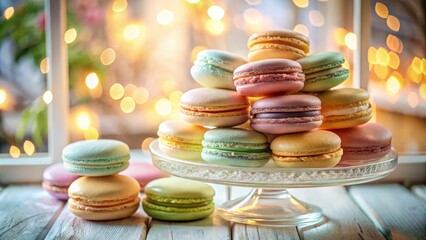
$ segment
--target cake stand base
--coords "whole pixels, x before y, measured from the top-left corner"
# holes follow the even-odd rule
[[[322,213],[319,207],[305,203],[295,198],[285,189],[277,189],[255,188],[246,196],[238,198],[224,203],[217,208],[218,213],[225,219],[230,221],[247,224],[267,226],[277,227],[286,226],[301,226],[312,225],[322,221],[323,219]]]

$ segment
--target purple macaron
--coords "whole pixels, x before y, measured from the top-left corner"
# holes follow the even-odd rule
[[[128,168],[120,173],[121,174],[130,177],[134,178],[140,185],[141,192],[145,191],[144,190],[145,185],[149,183],[151,181],[159,178],[168,177],[169,175],[149,163],[139,162],[130,161],[129,164]]]
[[[343,153],[342,159],[339,165],[355,165],[360,164],[382,157],[391,151],[392,132],[385,127],[377,123],[366,123],[355,127],[342,129],[332,129],[330,130],[338,135],[342,140],[341,146],[344,152]]]
[[[62,163],[57,163],[50,166],[44,170],[43,175],[43,180],[42,185],[45,190],[51,195],[56,198],[60,200],[68,200],[68,188],[71,183],[80,177],[80,176],[69,172],[65,170]]]

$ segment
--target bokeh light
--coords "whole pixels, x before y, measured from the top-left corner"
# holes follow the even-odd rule
[[[377,64],[376,52],[377,52],[376,48],[373,47],[369,47],[368,52],[368,62],[372,64]]]
[[[389,57],[389,62],[388,66],[393,69],[398,69],[398,68],[400,64],[400,60],[398,55],[394,52],[390,51],[388,55]]]
[[[386,43],[388,47],[388,48],[397,53],[401,53],[403,49],[403,44],[401,40],[397,37],[394,35],[390,34],[387,36]]]
[[[163,10],[158,13],[156,18],[158,23],[162,25],[168,25],[172,23],[174,19],[174,13],[169,10]]]
[[[346,35],[348,32],[346,29],[342,28],[336,28],[334,31],[334,38],[337,44],[341,46],[345,46],[346,45],[345,40]]]
[[[384,79],[388,76],[389,70],[387,66],[383,66],[379,64],[378,64],[374,66],[374,72],[378,78],[379,77],[380,79]]]
[[[253,6],[259,5],[262,1],[263,0],[245,0],[246,3]]]
[[[112,64],[115,60],[116,56],[114,49],[110,48],[106,48],[108,49],[103,50],[100,57],[101,63],[104,65],[108,65]]]
[[[414,70],[413,65],[410,65],[407,69],[406,75],[408,80],[412,82],[417,83],[417,84],[421,82],[422,76],[420,73]]]
[[[357,39],[356,35],[352,32],[348,32],[345,37],[345,43],[348,48],[352,50],[356,50],[357,48]]]
[[[84,130],[84,138],[87,140],[97,140],[99,137],[99,133],[97,129],[91,126],[88,129]]]
[[[307,8],[309,5],[309,0],[293,0],[293,3],[298,7],[303,8]]]
[[[200,51],[208,49],[206,46],[197,46],[193,48],[191,52],[191,63],[193,63],[197,57],[197,56]]]
[[[127,84],[124,88],[124,95],[128,96],[132,96],[132,95],[135,89],[136,91],[137,87],[137,86],[133,84],[129,83],[131,84]]]
[[[217,21],[210,19],[206,22],[205,26],[209,33],[213,34],[214,35],[219,35],[223,33],[225,29],[225,23],[222,21],[221,20]]]
[[[31,141],[27,140],[26,140],[23,145],[24,152],[29,156],[33,155],[35,151],[35,147],[33,143]]]
[[[380,2],[377,2],[375,6],[375,11],[378,16],[385,19],[388,17],[389,13],[387,6]]]
[[[14,158],[19,158],[20,154],[21,154],[21,152],[19,148],[13,145],[11,145],[9,151],[11,157]]]
[[[390,60],[389,55],[386,49],[385,49],[381,47],[376,51],[376,59],[378,64],[382,66],[388,66]]]
[[[248,24],[250,28],[253,28],[250,30],[257,31],[258,29],[258,28],[262,27],[263,19],[262,13],[258,10],[254,8],[247,8],[243,13],[243,17],[244,21]]]
[[[426,100],[426,83],[422,83],[419,88],[419,95],[423,98],[421,99]]]
[[[7,102],[7,99],[8,95],[6,91],[7,90],[1,89],[0,90],[0,109],[3,109],[5,106]]]
[[[395,76],[391,75],[388,79],[386,83],[387,89],[389,93],[393,95],[397,93],[398,93],[399,89],[400,91],[401,86],[398,80]]]
[[[294,28],[293,30],[302,34],[308,37],[309,35],[309,29],[303,24],[297,24]]]
[[[13,16],[15,11],[14,12],[14,7],[11,6],[11,7],[6,8],[4,12],[4,17],[7,21],[8,20]]]
[[[419,97],[415,92],[411,91],[408,95],[407,97],[407,101],[409,105],[411,108],[415,108],[419,103]]]
[[[116,83],[112,85],[110,89],[110,95],[112,99],[117,100],[122,98],[124,94],[124,88],[120,83]]]
[[[225,12],[223,8],[217,5],[215,5],[210,7],[209,7],[207,12],[209,17],[213,20],[217,21],[222,19],[225,15]]]
[[[41,70],[42,74],[44,74],[48,73],[49,69],[48,67],[49,67],[48,63],[48,59],[46,56],[40,63],[40,72]]]
[[[134,111],[136,104],[132,97],[125,97],[121,100],[120,105],[120,107],[123,112],[126,113],[130,113]]]
[[[145,26],[141,24],[133,23],[131,23],[126,26],[123,31],[123,35],[126,40],[135,40],[137,39],[145,36]]]
[[[67,44],[69,44],[75,41],[75,40],[77,36],[77,32],[75,28],[71,28],[67,30],[64,35],[64,39]]]
[[[310,10],[308,14],[308,17],[311,24],[316,27],[320,27],[324,26],[325,20],[323,15],[320,11],[316,10]]]
[[[93,89],[97,87],[99,83],[99,79],[96,73],[92,72],[90,73],[86,76],[86,77],[85,81],[86,85],[89,89]]]
[[[423,66],[423,62],[422,59],[418,58],[419,57],[414,57],[412,61],[411,65],[413,69],[416,73],[420,74],[424,71],[424,67],[426,67],[426,66]]]
[[[133,90],[132,96],[134,100],[137,104],[143,104],[147,102],[149,98],[149,92],[146,88],[142,87],[139,87]]]
[[[53,95],[51,91],[49,90],[45,91],[45,92],[42,97],[44,102],[47,104],[50,104],[51,103],[53,99]]]
[[[398,18],[392,15],[389,15],[386,22],[388,27],[392,30],[397,32],[398,30],[399,32],[400,27],[400,23]]]
[[[127,6],[128,5],[127,0],[115,0],[112,5],[112,10],[117,13],[118,13],[122,12],[126,10]]]
[[[77,126],[82,130],[86,130],[90,127],[92,123],[92,119],[90,113],[82,110],[83,111],[78,112],[76,116]]]
[[[160,98],[156,103],[155,108],[157,113],[161,115],[165,116],[171,113],[172,107],[172,106],[169,100],[165,98]]]

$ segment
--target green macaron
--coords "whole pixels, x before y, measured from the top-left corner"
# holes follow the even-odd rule
[[[333,87],[338,85],[343,82],[348,78],[349,74],[349,70],[342,67],[342,65],[345,61],[344,57],[341,53],[337,52],[323,52],[315,54],[296,60],[301,64],[305,77],[304,88],[300,91],[305,92],[319,92],[327,90]]]
[[[247,167],[260,167],[266,164],[270,158],[270,154],[269,145],[266,137],[261,133],[249,130],[236,128],[217,128],[209,130],[204,134],[202,155],[203,160],[214,164]]]
[[[62,156],[65,169],[70,172],[80,175],[87,176],[105,176],[115,174],[122,171],[128,167],[128,161],[130,158],[128,145],[120,141],[108,139],[101,139],[99,140],[87,140],[75,142],[70,144],[63,149]]]
[[[142,203],[143,208],[146,213],[153,218],[168,221],[190,221],[204,218],[210,215],[214,210],[215,206],[213,202],[213,198],[215,193],[213,188],[209,185],[201,182],[173,177],[169,177],[167,178],[163,178],[152,181],[145,186],[145,191],[146,197]]]

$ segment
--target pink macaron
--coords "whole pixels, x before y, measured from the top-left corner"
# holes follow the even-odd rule
[[[144,189],[145,185],[149,183],[151,181],[159,178],[168,177],[169,175],[149,163],[139,162],[130,161],[129,164],[128,168],[119,174],[134,178],[140,185],[141,193]]]
[[[343,153],[342,159],[339,165],[357,165],[382,157],[391,151],[392,132],[385,127],[377,123],[366,123],[352,128],[336,129],[332,129],[329,131],[335,132],[342,140],[341,146],[344,152]]]
[[[322,123],[322,117],[320,113],[321,103],[317,97],[310,95],[284,95],[282,96],[270,97],[261,99],[253,103],[250,115],[251,115],[251,125],[254,130],[268,134],[280,134],[296,132],[308,131],[319,127]]]
[[[238,92],[243,95],[251,97],[268,96],[280,94],[287,94],[294,93],[302,89],[304,85],[305,76],[299,63],[295,61],[287,59],[268,59],[248,63],[240,66],[234,71],[234,83]]]
[[[44,170],[43,175],[43,180],[42,185],[45,191],[46,191],[51,195],[56,198],[60,200],[68,200],[68,188],[72,182],[79,178],[80,176],[69,172],[65,170],[62,163],[58,163],[50,166]]]

